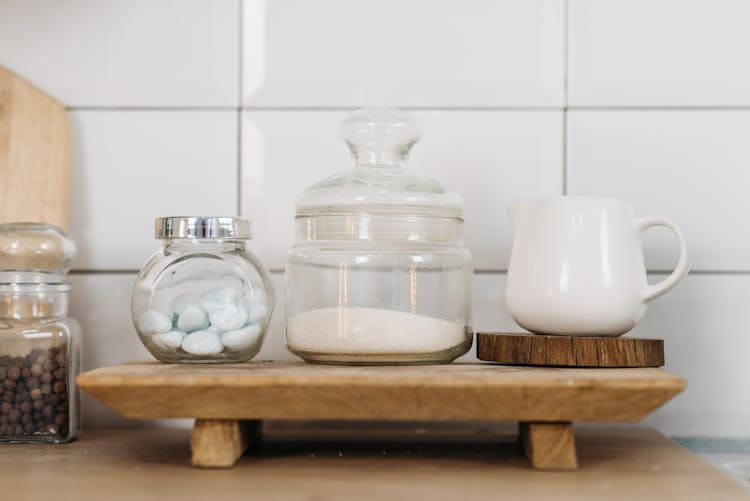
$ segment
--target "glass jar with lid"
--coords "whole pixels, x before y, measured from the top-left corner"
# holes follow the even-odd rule
[[[165,243],[143,267],[136,280],[132,296],[132,314],[135,327],[143,344],[161,362],[183,363],[240,362],[249,360],[259,352],[275,301],[268,273],[256,257],[246,246],[251,236],[249,220],[232,217],[164,217],[156,220],[155,236]]]
[[[70,286],[65,277],[76,251],[72,238],[59,227],[36,223],[0,223],[0,442],[67,442],[78,436],[80,429],[80,408],[79,393],[74,382],[80,367],[80,325],[73,319],[67,317]]]
[[[393,108],[364,108],[351,113],[340,126],[340,135],[348,144],[355,162],[354,167],[325,179],[302,192],[296,201],[295,244],[288,256],[286,271],[286,344],[290,351],[312,363],[391,364],[446,363],[467,352],[472,342],[471,305],[472,255],[462,244],[463,202],[457,194],[448,192],[436,181],[409,168],[406,162],[410,149],[420,136],[420,125],[409,113]]]

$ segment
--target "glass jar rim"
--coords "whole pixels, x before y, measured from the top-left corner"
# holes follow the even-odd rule
[[[21,294],[26,293],[53,292],[68,292],[71,288],[70,284],[63,275],[51,273],[31,272],[0,272],[0,292],[8,293],[9,292]]]
[[[250,220],[237,217],[169,216],[157,218],[155,222],[155,238],[162,240],[185,239],[200,240],[243,240],[252,238],[251,224]]]

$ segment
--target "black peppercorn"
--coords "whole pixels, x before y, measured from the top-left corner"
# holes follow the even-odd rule
[[[12,409],[8,414],[9,420],[12,423],[18,422],[21,418],[21,414],[22,415],[20,411],[16,409]]]
[[[42,416],[46,419],[48,420],[53,419],[56,414],[55,410],[50,406],[46,406],[42,411]]]
[[[40,434],[55,435],[66,434],[70,426],[68,411],[69,400],[67,381],[68,380],[66,350],[55,347],[48,349],[35,348],[24,357],[11,357],[7,355],[0,355],[0,439],[5,435],[25,435]]]

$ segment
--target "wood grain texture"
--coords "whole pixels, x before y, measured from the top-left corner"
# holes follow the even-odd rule
[[[220,420],[210,420],[196,419],[191,436],[191,463],[195,466],[207,468],[228,468],[234,466],[253,440],[258,440],[260,425],[260,421]]]
[[[572,423],[540,423],[520,422],[519,430],[526,455],[534,468],[544,470],[563,470],[568,471],[577,469],[578,465],[575,442]]]
[[[103,501],[163,501],[170,497],[181,501],[300,500],[350,501],[399,500],[427,500],[431,501],[504,499],[528,501],[544,500],[587,501],[679,500],[684,501],[711,500],[732,501],[747,500],[750,495],[743,485],[653,430],[627,426],[575,426],[580,469],[562,474],[533,470],[518,449],[515,426],[485,424],[387,423],[308,423],[284,422],[282,428],[268,422],[260,455],[242,458],[232,470],[196,470],[185,458],[189,457],[189,430],[164,429],[87,429],[78,441],[63,445],[0,445],[0,466],[3,500]]]
[[[589,337],[555,336],[527,334],[477,333],[477,357],[481,360],[511,365],[547,366],[560,367],[604,367],[608,368],[659,367],[664,366],[664,340],[620,337]]]
[[[288,419],[427,420],[580,421],[638,421],[685,388],[685,380],[659,369],[580,369],[507,367],[490,364],[454,364],[435,366],[342,367],[289,362],[253,362],[242,364],[213,365],[163,364],[154,362],[131,364],[99,369],[82,374],[77,379],[79,386],[122,415],[130,418]]]
[[[0,222],[41,222],[54,224],[63,228],[67,228],[69,177],[70,135],[68,118],[65,107],[7,69],[0,67]]]

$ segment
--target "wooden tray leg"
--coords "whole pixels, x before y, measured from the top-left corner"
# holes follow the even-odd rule
[[[192,432],[191,439],[192,465],[197,467],[214,468],[232,468],[251,443],[259,441],[261,421],[224,420],[220,419],[196,419]]]
[[[541,422],[521,422],[519,429],[525,452],[534,468],[544,470],[574,470],[578,467],[572,422],[555,422],[551,423]]]

